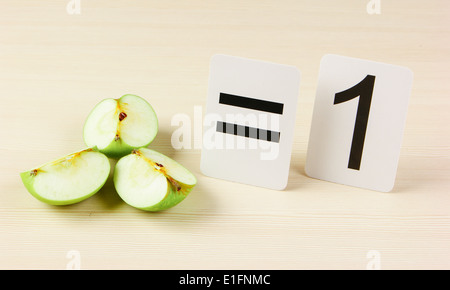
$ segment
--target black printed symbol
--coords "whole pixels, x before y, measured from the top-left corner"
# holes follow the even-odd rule
[[[261,111],[278,114],[282,114],[284,105],[280,103],[257,99],[228,94],[224,93],[220,93],[219,103],[222,104]]]
[[[246,126],[229,123],[218,121],[217,124],[216,131],[218,132],[232,134],[245,137],[268,141],[272,142],[279,143],[280,132],[267,130]]]
[[[240,96],[224,93],[220,93],[219,102],[220,104],[227,105],[260,111],[282,115],[283,113],[284,104],[270,101]],[[267,130],[246,126],[218,121],[217,124],[216,131],[222,133],[231,134],[244,137],[257,139],[272,142],[279,143],[280,137],[280,132],[276,131]]]
[[[353,99],[359,96],[359,101],[355,121],[353,136],[348,165],[349,169],[359,170],[361,162],[369,114],[371,103],[375,80],[375,76],[371,75],[367,75],[362,81],[350,88],[341,92],[335,94],[334,104],[339,104]]]

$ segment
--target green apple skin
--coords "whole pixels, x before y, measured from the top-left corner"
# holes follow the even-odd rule
[[[175,206],[184,200],[191,191],[192,190],[194,186],[188,186],[184,184],[180,183],[177,183],[181,186],[181,190],[177,190],[174,185],[167,181],[168,183],[168,189],[166,195],[166,196],[162,201],[155,205],[148,207],[137,207],[137,208],[145,211],[149,211],[154,212],[166,210]]]
[[[167,191],[164,198],[158,203],[151,206],[143,207],[137,206],[132,204],[128,204],[141,210],[152,212],[156,212],[166,210],[175,206],[184,200],[192,190],[195,186],[197,182],[195,176],[189,172],[194,180],[193,184],[186,184],[172,178],[169,175],[165,174],[167,185]],[[137,155],[147,160],[149,163],[154,164],[154,162],[145,158],[142,153],[143,151],[152,152],[156,152],[152,150],[147,148],[141,148],[133,150],[132,155]],[[113,179],[115,185],[116,185],[119,177],[118,170],[115,169]],[[116,187],[117,192],[122,199],[126,202],[121,193]],[[118,167],[122,159],[119,159],[116,168]],[[157,153],[168,159],[170,158],[160,153]],[[172,160],[173,161],[178,164],[176,161]],[[122,157],[126,158],[127,156]]]
[[[36,193],[33,186],[34,180],[33,176],[30,173],[30,171],[28,171],[20,173],[20,176],[24,185],[30,194],[36,198],[37,199],[45,203],[52,205],[69,205],[73,204],[78,203],[92,196],[96,193],[102,188],[106,181],[103,183],[96,189],[92,192],[79,198],[67,200],[53,200],[47,199]]]
[[[161,211],[174,207],[185,199],[191,191],[193,187],[188,188],[186,187],[183,188],[182,191],[178,191],[170,184],[168,184],[168,188],[166,196],[161,202],[152,206],[146,207],[135,207],[142,210],[155,212],[157,211]]]
[[[109,145],[104,148],[98,148],[98,151],[104,154],[110,158],[118,159],[122,157],[131,153],[133,149],[149,146],[156,136],[158,129],[156,131],[152,138],[145,144],[141,144],[138,146],[132,146],[128,144],[121,138],[113,139],[109,144]],[[122,102],[125,98],[130,97],[135,97],[140,99],[145,104],[148,106],[152,114],[154,114],[155,118],[154,120],[156,128],[159,126],[157,117],[155,112],[152,106],[144,99],[136,95],[126,94],[118,99],[111,99],[113,98],[105,99],[96,105],[89,115],[87,119],[92,115],[96,108],[100,106],[103,101],[110,100],[114,100],[118,102]],[[93,144],[89,144],[86,141],[86,134],[82,134],[84,135],[85,144],[90,147],[98,147]],[[84,125],[83,132],[86,132],[86,127],[87,121]]]
[[[136,147],[133,147],[125,143],[122,139],[117,139],[119,140],[114,140],[105,148],[98,151],[104,154],[108,157],[111,158],[118,159],[122,157],[131,153],[133,149],[136,149]],[[145,147],[149,145],[153,140],[152,140],[147,144],[146,143]]]
[[[52,205],[69,205],[77,203],[82,201],[92,196],[96,193],[103,187],[107,180],[107,176],[104,180],[96,189],[89,193],[84,195],[77,198],[64,200],[56,200],[48,199],[37,193],[34,186],[35,178],[36,174],[33,174],[33,172],[38,172],[39,175],[39,168],[43,167],[47,164],[52,163],[50,162],[43,165],[38,168],[20,173],[21,179],[25,187],[30,194],[37,199],[45,203]],[[87,152],[92,151],[97,151],[94,149],[89,148],[80,152],[81,153],[85,151]],[[103,155],[105,159],[109,161],[107,157]]]

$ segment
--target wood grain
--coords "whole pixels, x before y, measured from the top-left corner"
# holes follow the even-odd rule
[[[6,0],[0,3],[0,93],[1,99],[0,186],[0,269],[65,269],[71,259],[68,253],[73,250],[80,254],[80,268],[88,269],[365,269],[370,261],[369,251],[378,251],[381,269],[450,269],[450,130],[450,90],[447,79],[450,71],[450,37],[449,2],[444,0],[420,1],[381,1],[381,15],[369,15],[366,10],[367,1],[305,1],[301,0],[251,1],[81,1],[81,13],[72,15],[65,12],[68,1],[44,0],[36,1]],[[194,106],[204,107],[208,82],[209,59],[216,52],[292,65],[300,68],[302,75],[289,184],[285,191],[274,191],[204,177],[199,170],[200,150],[196,148],[176,150],[171,146],[171,120],[175,114],[186,114],[194,119]],[[414,71],[414,81],[395,189],[390,193],[381,193],[311,179],[305,175],[304,166],[320,58],[328,52],[406,66]],[[160,132],[150,147],[169,155],[190,169],[198,178],[198,185],[184,202],[166,212],[148,213],[127,206],[115,193],[111,180],[93,197],[76,205],[60,207],[46,205],[33,198],[22,185],[19,173],[84,147],[81,130],[86,117],[95,104],[104,98],[116,98],[127,93],[142,95],[153,105],[160,121]]]

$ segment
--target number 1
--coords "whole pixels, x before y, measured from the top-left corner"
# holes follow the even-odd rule
[[[350,153],[348,165],[348,168],[356,170],[360,169],[362,155],[367,126],[373,91],[375,80],[375,76],[371,75],[367,75],[363,80],[351,88],[335,94],[334,104],[339,104],[353,99],[359,96],[359,101],[356,116]]]

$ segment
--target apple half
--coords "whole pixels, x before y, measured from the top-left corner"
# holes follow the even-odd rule
[[[84,141],[89,148],[97,147],[99,151],[112,158],[119,158],[130,153],[134,149],[147,146],[152,142],[156,135],[158,130],[158,122],[156,114],[152,107],[147,101],[140,97],[135,95],[127,94],[118,99],[105,99],[98,103],[90,113],[86,120],[83,131]]]
[[[20,174],[23,183],[29,192],[37,199],[49,204],[56,205],[67,205],[76,203],[86,199],[93,195],[100,190],[107,180],[110,173],[110,161],[105,155],[92,149],[86,149],[81,151],[77,152],[47,163],[37,168],[24,172]]]
[[[116,163],[113,180],[117,192],[122,199],[128,204],[136,208],[148,211],[158,211],[167,209],[172,207],[183,201],[195,185],[197,181],[194,175],[184,167],[170,158],[160,153],[147,148],[140,148],[131,152],[133,153],[123,157]]]

